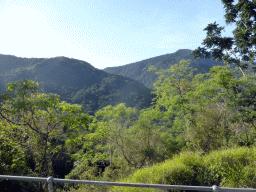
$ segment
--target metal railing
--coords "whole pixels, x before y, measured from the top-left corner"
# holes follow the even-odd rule
[[[0,175],[0,179],[15,180],[25,180],[30,181],[47,182],[48,186],[49,192],[53,192],[53,182],[60,183],[71,183],[82,184],[101,185],[118,186],[129,187],[150,188],[165,189],[186,190],[208,191],[212,191],[216,192],[221,191],[233,191],[240,192],[238,191],[245,192],[256,192],[256,189],[246,188],[237,188],[219,187],[215,185],[211,187],[201,186],[197,186],[177,185],[171,185],[155,184],[151,184],[131,183],[109,182],[103,181],[99,181],[79,180],[65,179],[61,179],[50,177],[46,178],[40,177],[36,177],[16,176],[4,175]]]

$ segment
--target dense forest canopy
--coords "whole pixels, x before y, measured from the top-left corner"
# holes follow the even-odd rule
[[[150,94],[152,90],[149,89],[139,82],[129,78],[118,75],[113,75],[93,67],[93,66],[86,62],[74,59],[70,59],[65,57],[45,58],[21,58],[13,56],[0,55],[0,62],[1,66],[0,75],[0,91],[5,91],[5,84],[26,79],[32,80],[39,83],[45,93],[52,93],[60,95],[60,99],[69,103],[82,105],[82,109],[87,113],[93,114],[98,110],[108,105],[116,105],[120,103],[126,103],[127,106],[132,107],[136,107],[139,109],[149,107],[151,100],[154,96]]]
[[[218,66],[212,67],[209,73],[194,75],[195,69],[190,66],[189,60],[182,60],[167,70],[156,71],[159,79],[154,85],[154,92],[156,96],[152,103],[152,107],[140,110],[121,104],[114,106],[110,105],[99,110],[92,116],[85,114],[79,105],[69,104],[64,101],[60,102],[59,95],[39,93],[39,85],[31,80],[19,81],[7,84],[5,92],[1,94],[1,139],[2,143],[1,158],[5,162],[0,168],[2,173],[25,174],[36,176],[47,176],[51,175],[55,177],[68,174],[67,178],[80,179],[94,179],[115,180],[140,168],[162,162],[183,150],[198,151],[201,155],[222,148],[241,146],[253,146],[256,134],[255,113],[255,99],[256,91],[254,74],[241,76],[238,70],[232,69],[228,66]],[[71,166],[60,173],[59,170],[70,162]],[[44,186],[38,185],[36,190],[44,190]],[[151,66],[150,71],[154,73],[155,68]],[[6,153],[10,148],[13,153]],[[78,187],[73,186],[72,190]],[[75,165],[72,169],[73,161]]]

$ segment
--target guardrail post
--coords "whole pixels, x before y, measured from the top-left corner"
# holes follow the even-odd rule
[[[53,177],[48,177],[47,181],[48,185],[48,188],[49,192],[53,192],[53,181],[54,181]]]
[[[219,192],[219,187],[215,185],[212,186],[214,192]]]

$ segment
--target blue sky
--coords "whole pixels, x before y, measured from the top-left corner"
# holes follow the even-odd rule
[[[225,32],[222,33],[222,37],[233,37],[232,31],[235,29],[235,24],[227,26],[224,19],[225,11],[224,6],[220,0],[62,0],[0,0],[0,54],[13,55],[21,57],[35,58],[63,56],[82,60],[87,62],[99,69],[127,64],[157,56],[175,52],[180,49],[194,49],[200,46],[203,40],[206,36],[206,31],[202,31],[210,23],[216,22],[225,28]],[[235,5],[238,1],[239,0],[235,0]]]

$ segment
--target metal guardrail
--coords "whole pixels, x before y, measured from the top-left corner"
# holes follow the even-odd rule
[[[211,187],[201,186],[197,186],[177,185],[173,185],[153,184],[131,183],[110,182],[103,181],[99,181],[79,180],[65,179],[61,179],[50,177],[46,178],[40,177],[36,177],[16,176],[4,175],[0,175],[0,179],[15,180],[23,180],[32,181],[47,182],[48,186],[49,192],[53,192],[53,182],[62,183],[70,183],[83,184],[100,185],[119,186],[130,187],[149,188],[168,189],[183,190],[187,190],[208,191],[212,191],[216,192],[221,191],[226,191],[245,192],[256,192],[256,189],[246,188],[235,188],[219,187],[215,185]]]

